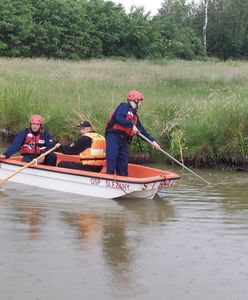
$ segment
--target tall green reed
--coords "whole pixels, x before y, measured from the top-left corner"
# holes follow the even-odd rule
[[[79,133],[76,126],[81,119],[88,119],[100,133],[104,133],[104,126],[109,114],[121,101],[125,101],[126,93],[131,89],[137,89],[145,93],[145,99],[139,114],[143,124],[162,146],[167,148],[176,156],[185,158],[199,155],[216,159],[222,156],[238,155],[243,156],[247,155],[248,121],[248,89],[246,85],[248,77],[248,62],[200,62],[168,61],[161,63],[157,62],[128,60],[124,61],[110,60],[96,60],[81,62],[71,62],[39,59],[33,60],[12,59],[12,60],[0,59],[0,128],[15,132],[24,126],[28,126],[28,119],[31,114],[41,114],[44,118],[46,128],[50,130],[57,140],[70,140],[77,137]],[[133,143],[132,150],[138,149],[137,143]]]

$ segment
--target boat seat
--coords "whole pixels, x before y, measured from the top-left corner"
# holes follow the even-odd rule
[[[57,165],[62,161],[79,162],[81,162],[79,155],[68,155],[56,152],[57,156],[57,164],[55,165],[59,166]],[[101,173],[106,173],[106,164],[105,164],[100,172]]]
[[[105,164],[101,170],[100,173],[106,173],[107,168],[106,163]]]
[[[57,165],[62,161],[80,162],[80,158],[79,155],[68,155],[56,152],[57,156]]]

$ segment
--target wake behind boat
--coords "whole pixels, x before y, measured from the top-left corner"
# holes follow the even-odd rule
[[[113,199],[122,197],[129,198],[143,198],[151,199],[160,191],[172,186],[176,180],[180,178],[178,174],[171,172],[144,166],[131,164],[128,165],[128,177],[106,174],[104,168],[100,173],[77,170],[50,166],[38,164],[39,165],[32,165],[27,168],[10,179],[10,181],[59,191],[73,193],[88,196]],[[25,163],[21,161],[22,157],[11,157],[0,162],[0,174],[1,178],[8,176],[16,171],[21,167],[25,166]],[[66,155],[57,152],[58,161],[80,161],[78,156]]]

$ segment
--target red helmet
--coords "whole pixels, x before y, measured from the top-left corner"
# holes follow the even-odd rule
[[[39,115],[34,115],[30,117],[30,123],[33,124],[40,124],[40,126],[43,122],[42,117]]]
[[[131,101],[140,100],[142,101],[144,98],[144,97],[139,91],[133,90],[131,91],[129,91],[127,97],[127,101]]]

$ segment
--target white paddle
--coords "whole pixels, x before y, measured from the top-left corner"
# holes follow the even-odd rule
[[[0,179],[0,185],[2,185],[11,178],[15,176],[15,175],[19,173],[30,166],[31,165],[38,162],[38,160],[39,160],[52,152],[58,147],[56,146],[54,146],[54,147],[43,153],[41,155],[34,159],[30,162],[28,163],[24,166],[16,171],[12,174],[9,175],[3,179]]]

